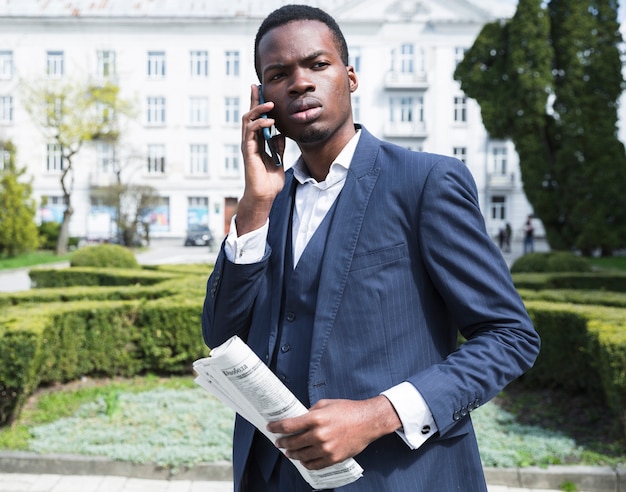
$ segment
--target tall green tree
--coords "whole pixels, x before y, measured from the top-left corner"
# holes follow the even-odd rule
[[[119,87],[109,82],[98,85],[78,83],[67,83],[53,84],[46,82],[25,87],[26,107],[36,123],[43,131],[47,138],[52,140],[60,146],[63,158],[63,168],[60,175],[60,184],[63,195],[63,202],[65,207],[56,249],[56,253],[61,255],[66,253],[69,239],[69,224],[74,211],[72,204],[73,176],[76,156],[86,143],[96,140],[105,140],[113,143],[117,142],[120,136],[119,124],[121,116],[132,116],[132,105],[119,96]]]
[[[39,239],[38,230],[35,221],[36,207],[35,200],[31,197],[32,191],[31,183],[23,180],[27,168],[17,169],[15,162],[15,148],[11,141],[0,142],[0,254],[8,256],[14,256],[21,253],[34,250],[39,246]]]
[[[617,103],[623,88],[622,67],[618,49],[621,38],[617,16],[618,2],[614,0],[520,0],[514,17],[508,21],[487,24],[457,68],[455,76],[468,96],[476,99],[480,105],[486,130],[495,138],[511,138],[519,155],[525,193],[545,228],[549,244],[554,249],[578,249],[587,255],[598,249],[605,255],[626,245],[626,195],[622,189],[626,179],[626,157],[623,145],[617,137]]]

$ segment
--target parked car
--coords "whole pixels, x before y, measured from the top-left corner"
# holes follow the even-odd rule
[[[205,246],[212,247],[214,240],[213,236],[209,228],[205,226],[196,226],[188,229],[184,244],[186,246]]]

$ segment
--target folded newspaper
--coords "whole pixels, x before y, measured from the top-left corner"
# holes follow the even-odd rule
[[[194,381],[215,396],[251,423],[269,439],[273,442],[279,437],[265,429],[268,422],[304,415],[308,410],[239,337],[234,336],[221,345],[212,349],[209,356],[195,361],[193,367],[198,376]],[[315,489],[330,489],[343,486],[353,482],[362,476],[363,470],[354,459],[348,459],[342,462],[320,470],[307,470],[298,460],[291,460],[303,477]]]

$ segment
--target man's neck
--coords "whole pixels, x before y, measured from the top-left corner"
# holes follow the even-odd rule
[[[304,146],[300,146],[303,161],[310,174],[317,182],[321,182],[325,180],[330,170],[331,166],[337,157],[356,133],[357,129],[353,127],[354,129],[353,133],[347,133],[341,140],[337,139],[333,143],[320,146],[314,146],[308,147]]]

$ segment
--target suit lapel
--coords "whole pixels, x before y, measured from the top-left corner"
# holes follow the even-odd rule
[[[381,168],[374,166],[379,148],[379,141],[362,128],[362,133],[357,147],[343,188],[337,200],[335,213],[329,230],[320,281],[314,326],[311,354],[310,375],[314,374],[318,367],[335,319],[342,298],[365,212]]]

